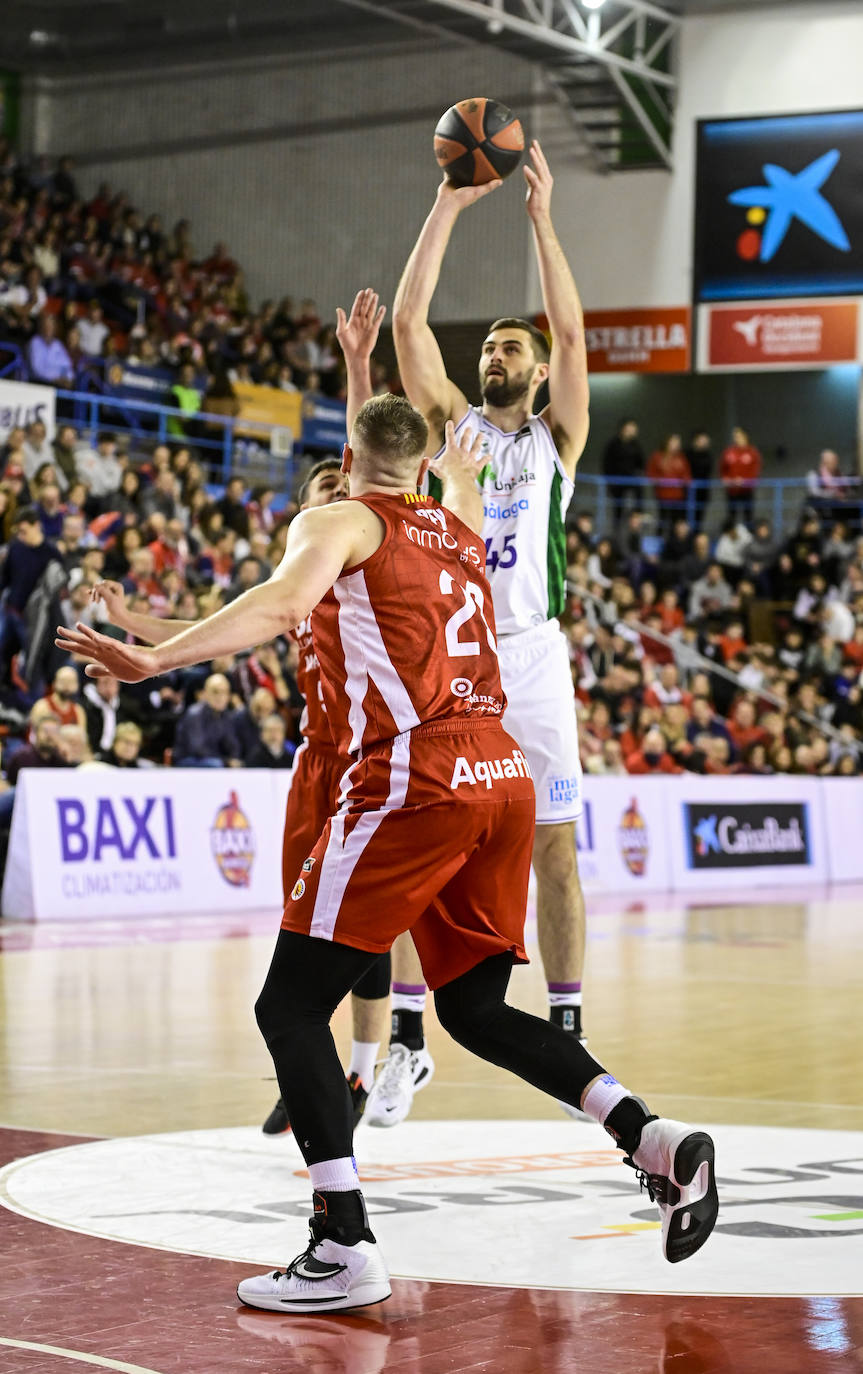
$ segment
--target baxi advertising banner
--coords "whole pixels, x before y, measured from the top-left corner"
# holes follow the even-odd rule
[[[863,294],[863,110],[698,122],[696,183],[694,299],[701,302]]]
[[[36,421],[42,421],[45,425],[49,441],[53,439],[55,431],[55,390],[51,387],[26,383],[0,380],[0,445],[5,443],[11,430],[19,427],[23,428]]]
[[[55,770],[23,769],[18,781],[2,900],[2,915],[23,920],[58,919],[97,915],[143,915],[168,911],[225,912],[281,906],[281,854],[283,808],[270,770]]]
[[[824,781],[816,778],[784,777],[711,778],[686,775],[675,780],[670,821],[673,887],[681,889],[696,887],[735,889],[767,885],[789,885],[828,881]]]
[[[733,371],[827,367],[840,363],[853,363],[861,356],[860,313],[856,300],[812,302],[802,300],[792,303],[756,302],[733,306],[702,306],[699,310],[699,371],[720,370]]]

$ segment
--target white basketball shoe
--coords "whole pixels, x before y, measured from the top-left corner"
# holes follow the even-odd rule
[[[409,1114],[415,1093],[428,1085],[434,1074],[434,1062],[424,1043],[420,1050],[414,1052],[404,1045],[396,1043],[390,1045],[387,1058],[373,1085],[366,1104],[363,1120],[373,1127],[392,1127],[403,1121]]]
[[[662,1222],[662,1251],[669,1262],[676,1263],[690,1257],[702,1247],[713,1230],[718,1214],[718,1200],[714,1164],[714,1142],[710,1136],[682,1123],[662,1118],[652,1118],[645,1123],[637,1149],[624,1161],[635,1168],[641,1186],[658,1206]]]
[[[241,1281],[237,1289],[237,1296],[246,1306],[287,1313],[311,1313],[347,1310],[380,1302],[390,1297],[391,1291],[388,1270],[376,1242],[363,1240],[350,1247],[327,1238],[315,1240],[314,1225],[310,1245],[283,1272],[278,1270]]]

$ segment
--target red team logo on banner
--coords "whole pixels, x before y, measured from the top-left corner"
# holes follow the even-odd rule
[[[221,875],[228,884],[235,887],[249,887],[251,879],[251,871],[255,856],[255,841],[251,823],[240,807],[236,792],[231,792],[227,803],[218,810],[211,829],[211,844],[212,852]]]

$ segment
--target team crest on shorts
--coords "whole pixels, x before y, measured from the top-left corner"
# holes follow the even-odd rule
[[[295,885],[291,893],[291,900],[296,901],[300,899],[305,894],[306,886],[304,881],[301,877]]]

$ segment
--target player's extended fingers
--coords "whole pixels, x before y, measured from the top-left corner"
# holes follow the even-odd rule
[[[336,331],[337,337],[340,337],[347,325],[347,321],[344,310],[340,307],[336,307]]]
[[[546,158],[538,140],[534,139],[531,144],[530,153],[534,164],[540,172],[542,174],[550,179],[551,175],[550,169]]]
[[[497,179],[480,186],[471,188],[474,193],[474,199],[477,200],[499,188],[503,183],[502,179]]]
[[[86,677],[93,678],[100,678],[113,676],[110,669],[100,663],[91,663],[86,665],[84,671]]]

